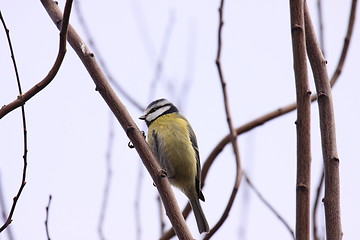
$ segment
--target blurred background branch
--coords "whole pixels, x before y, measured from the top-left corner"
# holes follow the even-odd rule
[[[46,207],[46,214],[45,223],[45,227],[47,238],[47,240],[51,240],[49,230],[49,218],[50,206],[52,198],[52,197],[53,196],[49,195],[48,203]]]

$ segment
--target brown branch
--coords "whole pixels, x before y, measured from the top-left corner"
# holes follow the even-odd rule
[[[257,196],[269,209],[284,225],[289,232],[293,239],[295,239],[294,231],[293,230],[290,226],[285,220],[275,209],[264,197],[260,192],[253,184],[249,178],[246,173],[243,173],[246,182],[250,188],[254,191]]]
[[[355,19],[356,15],[356,10],[357,0],[353,0],[351,5],[351,9],[349,19],[347,31],[344,41],[343,47],[339,61],[330,81],[331,82],[331,86],[333,86],[336,81],[341,73],[347,54],[351,39],[354,26]]]
[[[290,0],[291,33],[292,37],[293,63],[296,87],[297,117],[296,123],[297,137],[297,169],[296,192],[296,239],[310,239],[310,181],[311,161],[310,128],[310,118],[311,92],[308,85],[305,36],[304,13],[304,1]]]
[[[179,239],[193,239],[184,219],[177,204],[174,194],[171,189],[170,185],[162,170],[156,160],[142,134],[131,117],[126,108],[117,96],[98,65],[93,53],[91,52],[77,33],[71,26],[69,26],[68,37],[68,41],[79,57],[85,66],[93,80],[96,86],[96,90],[98,91],[114,114],[137,151],[154,182],[159,192],[165,207],[166,213]],[[61,12],[56,4],[50,0],[41,0],[44,7],[55,24],[62,19]]]
[[[229,129],[231,142],[233,150],[235,156],[236,166],[236,176],[232,192],[229,199],[228,203],[220,219],[204,238],[205,239],[210,239],[214,234],[223,224],[227,218],[232,207],[241,182],[242,172],[239,151],[237,141],[237,135],[235,130],[233,126],[230,112],[226,87],[226,83],[223,75],[220,58],[221,57],[222,43],[222,37],[221,37],[223,25],[224,24],[223,19],[224,0],[221,0],[219,10],[219,16],[218,39],[218,48],[216,60],[216,64],[218,71],[222,89],[224,104],[225,111]]]
[[[5,200],[4,195],[2,184],[2,180],[1,175],[0,173],[0,200],[1,216],[4,222],[7,220],[7,213]],[[6,232],[9,240],[14,240],[14,238],[12,230],[11,225],[6,228]]]
[[[347,54],[351,39],[355,20],[356,16],[356,10],[357,0],[353,0],[351,6],[351,7],[346,35],[344,39],[344,43],[340,58],[337,65],[336,69],[330,81],[331,85],[332,86],[338,78],[341,73]],[[317,233],[317,207],[319,203],[321,190],[323,185],[324,179],[324,171],[323,169],[321,180],[320,180],[318,185],[312,214],[313,216],[313,236],[315,240],[320,240],[320,238]]]
[[[48,205],[46,207],[46,213],[45,226],[47,238],[49,240],[51,240],[49,232],[48,224],[49,220],[49,211],[52,198],[52,197],[53,196],[49,195]]]
[[[76,12],[76,14],[79,20],[80,25],[82,28],[89,44],[98,60],[102,70],[103,70],[107,78],[111,83],[114,88],[127,100],[136,108],[140,111],[143,112],[145,108],[132,97],[119,83],[113,76],[107,66],[106,62],[102,56],[100,51],[98,49],[96,43],[86,22],[82,13],[82,11],[80,5],[80,1],[75,1],[74,8]]]
[[[325,177],[325,196],[323,200],[325,209],[325,216],[327,239],[332,239],[337,240],[342,239],[342,233],[340,209],[340,191],[339,160],[337,151],[334,113],[332,99],[332,94],[326,67],[326,61],[323,57],[321,50],[317,41],[312,22],[307,6],[305,6],[305,18],[306,40],[307,52],[313,72],[318,97],[318,101],[321,137]]]
[[[64,12],[64,18],[62,23],[60,20],[55,24],[60,28],[61,27],[59,44],[59,48],[57,57],[53,66],[50,70],[46,77],[30,89],[25,93],[18,96],[17,99],[8,104],[3,106],[0,110],[0,119],[6,115],[10,112],[19,107],[24,105],[27,101],[46,87],[54,78],[59,70],[65,56],[66,52],[66,38],[67,28],[69,20],[71,8],[72,0],[67,0],[65,5]]]
[[[5,22],[0,11],[1,21],[6,33],[11,54],[12,61],[14,66],[16,78],[18,86],[19,92],[19,96],[16,100],[9,104],[4,106],[0,110],[0,119],[8,113],[21,105],[22,120],[24,140],[23,169],[21,184],[17,194],[14,198],[12,206],[9,214],[7,219],[4,224],[0,228],[1,233],[12,221],[12,217],[14,213],[17,203],[24,188],[26,183],[27,161],[27,133],[25,112],[25,108],[24,106],[25,102],[49,84],[56,74],[59,69],[66,52],[66,41],[67,25],[68,25],[70,16],[72,1],[67,1],[65,6],[64,13],[65,11],[64,21],[61,28],[60,37],[60,44],[58,56],[53,67],[46,78],[34,87],[28,91],[24,95],[22,92],[19,75],[16,64],[15,57],[10,38],[9,31],[6,26]],[[52,73],[53,75],[49,74]]]

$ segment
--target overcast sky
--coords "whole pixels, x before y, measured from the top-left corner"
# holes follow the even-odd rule
[[[16,239],[46,239],[44,223],[49,195],[53,197],[49,214],[49,228],[52,239],[100,239],[97,232],[107,171],[106,154],[109,150],[109,130],[114,130],[113,146],[110,150],[112,176],[104,227],[105,239],[155,239],[159,237],[160,227],[157,193],[135,150],[129,149],[126,134],[110,113],[86,70],[69,45],[68,50],[59,72],[51,84],[26,103],[28,139],[28,168],[27,183],[16,209],[11,227]],[[166,97],[176,104],[191,123],[197,135],[202,163],[206,159],[213,148],[228,132],[224,110],[220,83],[215,63],[217,46],[218,14],[219,1],[79,1],[79,5],[100,53],[115,80],[143,107],[156,98]],[[289,1],[225,1],[222,63],[225,80],[228,85],[230,108],[234,125],[239,126],[261,115],[293,102],[295,98],[295,85],[292,64]],[[293,111],[238,137],[242,166],[262,194],[294,229],[295,223],[296,138],[295,121],[297,115]],[[333,92],[341,179],[341,209],[344,239],[359,239],[358,220],[360,213],[360,195],[357,190],[360,180],[359,144],[360,122],[359,67],[360,35],[357,20],[345,66]],[[58,31],[39,1],[18,1],[0,0],[0,8],[10,31],[23,90],[28,90],[45,76],[55,61],[58,48]],[[243,181],[229,217],[213,239],[292,239],[288,231],[246,185]],[[21,183],[23,142],[20,108],[0,119],[0,179],[8,211]],[[231,147],[227,146],[212,166],[203,190],[206,200],[202,205],[210,226],[214,226],[225,208],[235,179],[235,162]],[[324,1],[325,48],[329,74],[331,76],[339,58],[347,27],[351,1]],[[5,35],[1,29],[0,40],[0,104],[4,105],[17,98],[18,90]],[[320,177],[322,163],[317,103],[312,104],[312,200]],[[120,98],[140,128],[146,131],[146,126],[137,118],[143,113],[120,94]],[[88,44],[78,16],[73,8],[70,22]],[[192,213],[187,221],[194,238],[200,239]],[[308,1],[315,26],[319,26],[315,1]],[[136,228],[135,199],[139,201],[141,235]],[[181,209],[186,203],[186,197],[174,188]],[[320,203],[319,228],[323,234],[323,207]],[[309,79],[314,93],[312,76],[309,68]],[[1,233],[0,240],[8,239],[7,234]],[[63,9],[65,1],[61,0],[58,5]],[[170,224],[165,215],[167,229]],[[153,87],[154,78],[158,84]]]

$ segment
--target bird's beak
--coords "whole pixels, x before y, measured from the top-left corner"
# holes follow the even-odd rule
[[[145,120],[146,116],[147,115],[143,115],[138,118],[141,120]]]

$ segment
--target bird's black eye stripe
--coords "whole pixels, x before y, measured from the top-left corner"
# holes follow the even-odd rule
[[[149,113],[151,113],[155,112],[158,108],[155,108],[151,109]]]
[[[152,113],[159,109],[163,107],[170,106],[173,104],[167,104],[157,107],[152,108],[149,112],[150,113]]]

